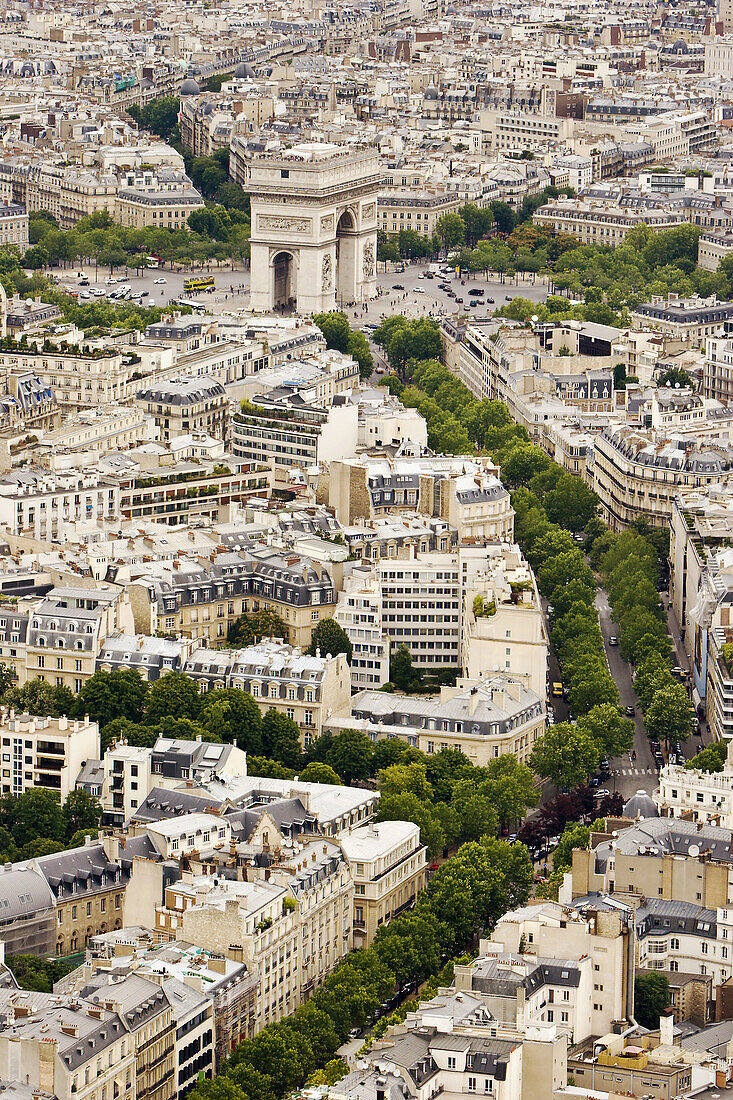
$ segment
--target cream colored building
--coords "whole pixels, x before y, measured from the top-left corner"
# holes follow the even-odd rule
[[[258,643],[242,649],[195,650],[184,666],[184,672],[199,683],[202,691],[225,687],[237,688],[251,694],[263,713],[272,708],[298,724],[305,745],[320,737],[327,716],[347,708],[351,694],[351,679],[349,666],[345,654],[310,656],[276,639],[264,639]]]
[[[603,518],[615,530],[623,529],[636,517],[643,514],[656,526],[665,527],[669,524],[675,498],[681,489],[705,487],[721,481],[731,460],[729,448],[718,444],[688,443],[673,436],[612,424],[595,437],[592,468],[588,475],[589,484],[600,498]]]
[[[42,788],[51,792],[62,802],[75,787],[78,775],[86,761],[100,758],[99,726],[88,719],[71,720],[64,716],[58,718],[23,715],[1,708],[0,713],[0,739],[2,746],[1,774],[3,794],[19,795],[31,789]]]
[[[553,901],[537,901],[503,915],[488,938],[480,940],[479,957],[472,963],[455,967],[455,989],[477,992],[483,989],[486,1004],[506,1023],[520,1027],[538,1023],[553,1023],[566,1033],[571,1043],[581,1042],[589,1036],[605,1034],[616,1021],[633,1017],[634,979],[634,927],[632,911],[620,906],[616,911],[596,908],[591,904],[579,911]],[[511,967],[512,956],[547,968],[548,976],[546,983],[527,982],[526,999],[518,997],[513,1005],[500,1005],[501,966]],[[483,972],[493,969],[491,963],[499,967],[497,990],[487,996],[488,981],[482,981]],[[563,972],[571,961],[578,965],[564,978]],[[514,1020],[506,1017],[513,1010],[517,1013]]]
[[[461,750],[475,766],[482,766],[506,753],[512,753],[521,763],[527,761],[537,738],[545,732],[544,690],[542,697],[525,688],[520,681],[504,673],[495,673],[489,678],[478,682],[459,680],[456,687],[442,688],[439,700],[371,691],[360,692],[352,698],[349,710],[328,719],[324,729],[336,733],[346,729],[362,730],[374,741],[392,737],[398,738],[430,756],[444,748]]]
[[[366,947],[372,943],[378,930],[415,903],[418,894],[428,883],[426,846],[421,843],[419,827],[410,821],[382,821],[357,828],[342,835],[339,840],[342,851],[348,862],[354,883],[354,908],[353,923],[355,948]]]
[[[165,905],[158,908],[155,928],[166,938],[180,938],[246,963],[250,972],[259,972],[256,1031],[291,1014],[352,948],[353,885],[347,865],[335,843],[319,839],[293,849],[292,858],[272,871],[269,881],[243,882],[184,874],[182,879],[165,890]]]
[[[50,993],[30,993],[10,987],[0,990],[0,1006],[4,1022],[0,1030],[0,1076],[7,1081],[21,1082],[29,1088],[63,1100],[106,1100],[112,1096],[122,1100],[137,1100],[135,1042],[116,1011],[90,1000],[62,999]]]
[[[479,575],[465,590],[462,629],[462,667],[467,678],[474,681],[486,678],[498,669],[519,680],[540,697],[545,693],[549,644],[534,575],[516,545],[487,546],[487,562],[484,576]]]
[[[596,837],[592,848],[572,850],[572,898],[583,897],[590,893],[613,893],[630,899],[659,898],[668,901],[680,901],[710,908],[729,905],[733,900],[729,879],[731,863],[730,830],[679,819],[649,817],[613,836]],[[700,854],[704,849],[709,850],[709,858]]]
[[[574,236],[582,243],[610,247],[618,246],[630,230],[643,224],[656,231],[660,231],[678,226],[686,221],[683,211],[676,208],[665,209],[657,207],[642,211],[592,199],[560,198],[540,207],[532,217],[536,225],[550,229],[553,233]]]
[[[721,772],[707,772],[676,765],[667,765],[660,770],[659,787],[653,796],[661,816],[679,818],[733,829],[733,768],[730,761],[730,743],[728,753],[729,760]]]
[[[6,202],[0,205],[0,247],[16,247],[22,255],[29,247],[28,227],[28,213],[18,204]]]

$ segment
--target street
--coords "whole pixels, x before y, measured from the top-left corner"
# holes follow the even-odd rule
[[[621,707],[633,704],[636,712],[633,720],[635,728],[634,748],[637,760],[631,761],[629,754],[610,760],[611,777],[608,785],[610,790],[620,792],[625,802],[638,790],[642,789],[649,793],[653,792],[658,784],[658,772],[650,748],[637,698],[634,691],[630,665],[622,658],[618,645],[609,645],[609,638],[618,635],[618,626],[613,623],[608,597],[605,590],[598,588],[595,603],[599,615],[599,621],[610,672],[619,689]]]
[[[547,296],[547,283],[539,278],[517,276],[502,283],[496,278],[488,280],[482,276],[467,276],[464,281],[455,276],[425,278],[429,266],[425,264],[407,264],[405,272],[377,273],[377,295],[368,302],[355,307],[337,301],[336,308],[346,312],[354,328],[377,323],[385,316],[402,313],[412,318],[427,316],[458,316],[463,313],[475,319],[485,319],[516,295],[540,302]],[[147,291],[149,296],[142,300],[144,306],[163,306],[178,298],[191,298],[210,308],[238,311],[249,309],[249,269],[215,270],[171,271],[167,269],[146,269],[138,275],[134,270],[116,269],[113,275],[119,281],[112,285],[106,285],[109,269],[88,264],[82,267],[53,272],[60,288],[90,292],[95,288],[107,294],[123,281],[135,291]],[[185,292],[183,285],[186,278],[214,275],[216,291],[193,294]],[[457,302],[440,289],[439,283],[449,284],[462,303]],[[79,287],[78,271],[83,271],[90,281],[90,287]],[[483,295],[470,295],[470,289],[482,289]],[[101,296],[92,294],[89,301],[104,300]]]

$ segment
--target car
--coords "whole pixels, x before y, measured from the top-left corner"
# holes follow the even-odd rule
[[[159,277],[154,280],[154,284],[157,285],[161,285],[166,284],[167,280],[163,277]]]
[[[426,273],[425,273],[424,277],[429,280],[433,280],[435,277],[434,273],[428,272]]]
[[[606,788],[599,788],[595,792],[595,798],[599,800],[610,796],[610,790]]]
[[[548,603],[546,608],[547,612],[548,615],[552,615],[554,612],[554,607],[553,605]]]
[[[384,367],[380,366],[379,365],[376,369],[376,374],[381,376],[384,372]]]
[[[440,865],[436,860],[429,865],[429,871],[434,872],[438,870]]]
[[[488,297],[485,299],[488,304],[495,304],[495,299],[492,297]]]
[[[357,1039],[361,1037],[361,1028],[352,1028],[349,1032],[349,1038],[353,1040]]]
[[[686,670],[679,666],[674,666],[671,670],[672,675],[683,679],[686,675]]]
[[[510,302],[513,301],[513,295],[505,295],[505,300],[506,302]]]
[[[455,296],[455,300],[457,304],[463,304],[464,300],[462,297]]]
[[[593,775],[589,781],[589,785],[591,788],[595,788],[599,787],[600,783],[600,777]]]
[[[468,304],[470,308],[475,308],[479,305],[482,304],[475,300],[471,300]]]
[[[456,298],[455,292],[451,290],[450,290],[448,291],[447,292],[447,296],[454,299]]]
[[[418,294],[425,294],[425,290],[421,287],[416,287],[414,288],[413,289],[413,293]]]
[[[625,712],[626,716],[631,717],[635,716],[635,707],[632,705],[627,705],[625,708]]]
[[[609,646],[613,647],[618,646],[618,640],[617,636],[610,636],[609,639]]]
[[[554,726],[555,722],[555,718],[554,713],[551,709],[547,713],[547,722],[549,726]]]
[[[393,290],[404,291],[405,287],[401,284],[393,284],[392,287]]]
[[[467,292],[471,296],[482,296],[484,293],[483,289],[477,288],[472,288]]]
[[[146,290],[142,290],[138,292],[140,297],[145,297],[149,296],[149,292]]]
[[[419,279],[423,279],[426,277],[425,273],[419,273],[417,277]]]

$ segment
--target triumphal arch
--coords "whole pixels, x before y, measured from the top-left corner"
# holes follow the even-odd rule
[[[267,312],[279,307],[305,313],[327,311],[369,298],[375,293],[378,193],[384,183],[376,146],[343,146],[327,143],[307,143],[255,157],[248,163],[246,188],[251,199],[251,309]]]

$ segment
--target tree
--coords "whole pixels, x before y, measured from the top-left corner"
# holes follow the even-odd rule
[[[722,771],[727,761],[727,755],[728,741],[721,741],[712,744],[704,748],[692,758],[686,762],[685,767],[690,770],[697,770],[710,773]]]
[[[312,761],[300,772],[299,779],[304,782],[318,783],[336,785],[341,785],[341,779],[331,766],[323,762],[317,761]]]
[[[137,670],[129,669],[109,672],[102,670],[98,671],[83,684],[74,705],[74,717],[81,717],[87,715],[102,728],[117,718],[125,718],[132,722],[142,721],[149,686]]]
[[[365,780],[369,776],[372,753],[372,745],[366,734],[352,730],[344,730],[334,738],[332,746],[328,754],[327,762],[343,780],[347,784]]]
[[[684,741],[691,733],[695,717],[693,708],[686,690],[682,685],[675,681],[667,686],[661,688],[656,692],[650,705],[645,714],[645,725],[649,737],[670,743],[680,740]]]
[[[587,848],[590,836],[590,826],[579,824],[581,825],[570,825],[566,827],[553,853],[552,859],[554,871],[566,872],[572,869],[572,852],[574,848]]]
[[[391,654],[390,663],[390,682],[399,690],[406,692],[419,690],[420,684],[420,674],[413,667],[411,654],[409,648],[406,644],[402,644]]]
[[[13,708],[19,713],[27,713],[38,716],[58,717],[63,713],[67,713],[69,708],[59,709],[60,701],[63,697],[64,703],[70,694],[67,688],[64,696],[47,681],[36,678],[28,681],[20,687],[16,686],[9,688],[4,694],[2,698],[3,705]]]
[[[670,995],[669,982],[666,976],[655,971],[637,972],[634,985],[634,1017],[641,1026],[651,1030],[659,1028],[659,1020],[662,1012],[670,1003]]]
[[[296,767],[301,757],[300,736],[300,730],[296,723],[286,715],[270,707],[262,720],[262,741],[264,750],[267,755],[289,767]]]
[[[202,701],[201,722],[208,732],[216,734],[218,738],[226,743],[236,744],[242,750],[255,755],[262,754],[262,717],[260,709],[253,697],[248,693],[236,688],[213,690],[204,695]]]
[[[425,764],[413,762],[409,764],[398,764],[392,765],[378,772],[376,777],[378,789],[383,797],[408,792],[415,794],[422,802],[432,801],[433,791],[427,779]]]
[[[669,368],[657,379],[657,386],[660,388],[669,386],[673,388],[678,387],[682,388],[693,387],[694,383],[692,377],[684,370],[680,368]]]
[[[599,503],[597,495],[578,477],[568,474],[558,479],[554,489],[547,493],[543,502],[548,518],[551,522],[559,524],[571,531],[581,531],[595,514]]]
[[[151,724],[168,717],[197,720],[202,710],[202,697],[195,681],[179,671],[170,671],[152,684],[147,695],[146,710],[146,721]]]
[[[420,827],[421,842],[427,846],[428,854],[432,859],[440,854],[447,840],[434,809],[428,802],[421,801],[413,792],[389,793],[380,798],[377,820],[411,821]]]
[[[61,806],[51,792],[41,788],[33,788],[16,797],[11,812],[11,829],[14,841],[19,848],[39,837],[62,843],[66,834],[66,824]]]
[[[502,827],[506,827],[522,818],[528,807],[536,804],[540,793],[535,781],[535,777],[530,768],[518,762],[516,757],[507,753],[488,763],[484,770],[486,778],[481,784],[481,790],[495,811]]]
[[[102,812],[102,807],[98,799],[84,789],[80,788],[69,792],[62,806],[66,837],[70,838],[79,831],[95,832],[98,828]]]
[[[601,754],[599,746],[583,730],[566,723],[558,723],[535,742],[530,758],[530,764],[538,774],[550,779],[556,787],[571,789],[585,784],[588,778],[597,768]]]
[[[288,641],[288,629],[281,617],[272,611],[263,610],[240,616],[229,626],[227,634],[227,644],[232,647],[243,647],[248,646],[265,637],[276,637]]]
[[[331,311],[331,312],[315,314],[313,320],[324,336],[328,348],[338,350],[344,354],[348,353],[349,340],[352,330],[347,315],[339,311]]]
[[[619,756],[629,751],[634,745],[634,724],[632,720],[622,716],[618,708],[610,704],[602,704],[593,707],[577,721],[578,726],[602,747],[604,754],[610,758]]]
[[[664,686],[671,686],[674,682],[668,662],[658,652],[651,652],[637,667],[634,677],[634,688],[639,699],[643,711],[646,712],[658,690]]]
[[[314,656],[318,650],[322,656],[330,655],[335,656],[342,653],[346,655],[347,661],[351,662],[353,647],[348,635],[333,618],[324,618],[319,621],[312,633],[311,643],[307,651],[309,655]]]
[[[441,242],[444,249],[448,250],[462,244],[465,238],[465,232],[466,228],[462,218],[458,214],[449,212],[440,216],[436,222],[435,231]]]

